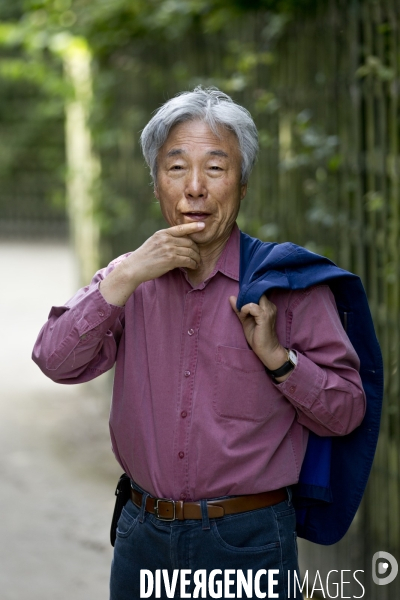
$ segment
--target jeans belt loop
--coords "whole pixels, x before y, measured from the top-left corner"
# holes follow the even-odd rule
[[[139,522],[142,523],[144,522],[146,509],[146,502],[149,495],[147,492],[144,492],[142,496],[142,501],[138,518]]]
[[[202,525],[202,530],[209,530],[210,528],[210,523],[208,511],[208,505],[207,500],[203,499],[201,501]]]

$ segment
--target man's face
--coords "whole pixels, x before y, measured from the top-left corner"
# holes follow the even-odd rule
[[[159,151],[157,162],[157,179],[155,187],[155,194],[159,201],[164,218],[172,226],[201,220],[206,224],[204,229],[190,236],[199,245],[213,245],[227,238],[237,217],[241,200],[245,196],[246,186],[240,184],[241,174],[241,155],[236,134],[221,126],[219,137],[214,134],[207,124],[199,120],[178,124],[172,128],[166,141]]]

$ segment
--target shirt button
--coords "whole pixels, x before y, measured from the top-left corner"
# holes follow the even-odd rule
[[[187,413],[186,411],[182,411],[181,413],[181,417],[184,418],[186,418],[187,414]]]
[[[98,315],[101,317],[105,316],[104,315],[104,312],[102,311],[98,311]]]
[[[189,377],[191,373],[189,370],[187,370],[184,372],[184,376],[186,377]]]
[[[180,459],[183,459],[184,457],[184,452],[180,451],[178,455]]]
[[[289,391],[290,393],[294,393],[296,389],[296,386],[290,386]]]
[[[185,500],[186,499],[186,495],[183,493],[180,494],[180,499],[183,500]]]
[[[194,334],[194,329],[189,329],[188,331],[188,335],[191,336]]]

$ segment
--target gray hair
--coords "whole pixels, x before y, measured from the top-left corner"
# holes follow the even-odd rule
[[[178,123],[199,119],[207,123],[212,131],[218,136],[219,134],[218,128],[222,126],[235,133],[237,137],[242,158],[241,177],[241,183],[246,184],[256,159],[258,148],[258,136],[256,127],[250,113],[243,107],[237,104],[226,94],[216,88],[203,88],[199,86],[192,91],[181,93],[168,101],[159,108],[142,132],[140,140],[144,157],[149,167],[154,183],[157,176],[157,156],[160,149],[166,141],[171,128]]]

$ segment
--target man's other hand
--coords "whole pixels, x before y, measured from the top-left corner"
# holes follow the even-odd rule
[[[232,308],[237,315],[242,325],[247,342],[267,368],[273,370],[280,368],[287,361],[287,351],[280,343],[277,336],[275,327],[277,310],[275,305],[270,302],[264,294],[260,299],[259,304],[251,303],[244,305],[239,312],[236,307],[237,298],[232,295],[229,299]],[[278,379],[279,382],[286,380],[288,375]]]

